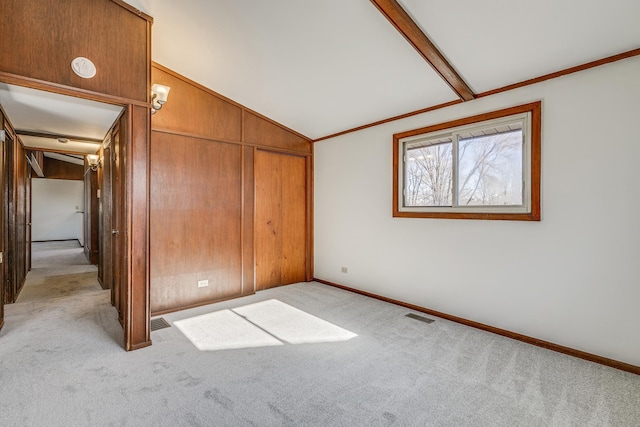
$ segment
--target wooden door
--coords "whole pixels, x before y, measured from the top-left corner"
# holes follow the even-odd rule
[[[111,219],[112,215],[111,169],[111,144],[103,149],[103,167],[101,168],[100,189],[99,209],[100,215],[99,222],[100,252],[99,269],[99,277],[103,289],[113,289],[112,250],[112,237],[111,232],[113,228]]]
[[[124,194],[123,169],[123,140],[122,136],[123,132],[122,125],[113,135],[111,145],[111,165],[110,169],[111,175],[111,251],[112,303],[116,308],[118,312],[118,318],[121,324],[124,324],[124,300],[122,278],[122,271],[124,260],[125,249],[124,244]],[[121,124],[126,121],[120,120]]]
[[[306,157],[257,150],[255,158],[256,217],[255,230],[256,260],[256,291],[282,285],[304,281],[306,276],[306,247],[307,237],[306,210]]]

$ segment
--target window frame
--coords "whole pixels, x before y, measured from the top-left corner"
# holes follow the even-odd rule
[[[399,133],[393,135],[393,217],[497,220],[540,221],[541,216],[540,207],[541,111],[541,101],[530,103],[433,125]],[[404,160],[405,144],[418,139],[459,132],[464,128],[485,126],[490,128],[492,123],[500,123],[513,117],[527,115],[523,129],[526,141],[523,150],[523,206],[489,206],[475,205],[471,206],[417,207],[404,207],[404,185],[405,179]],[[454,176],[452,185],[457,185]]]

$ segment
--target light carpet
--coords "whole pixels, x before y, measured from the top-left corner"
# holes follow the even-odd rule
[[[108,292],[100,289],[94,272],[76,273],[89,265],[76,252],[73,256],[83,265],[71,265],[72,275],[62,275],[62,268],[35,266],[17,303],[6,306],[5,326],[0,332],[0,427],[45,426],[323,426],[536,427],[541,426],[640,427],[640,376],[609,368],[436,318],[432,325],[405,317],[410,310],[316,283],[302,283],[262,291],[251,296],[164,315],[168,323],[275,299],[359,335],[355,339],[339,342],[270,346],[219,351],[199,351],[175,326],[152,332],[153,346],[132,352],[122,350],[122,330]]]

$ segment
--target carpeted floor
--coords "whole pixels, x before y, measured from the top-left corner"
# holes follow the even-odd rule
[[[127,354],[122,348],[122,332],[107,292],[97,284],[95,268],[87,265],[79,248],[48,248],[48,256],[34,254],[34,268],[17,303],[6,306],[5,327],[0,333],[0,426],[445,426],[640,426],[640,377],[438,319],[430,324],[405,317],[409,310],[315,283],[303,283],[262,291],[256,295],[163,316],[170,322],[274,299],[357,334],[349,341],[283,345],[201,352],[175,326],[152,332],[153,346]]]

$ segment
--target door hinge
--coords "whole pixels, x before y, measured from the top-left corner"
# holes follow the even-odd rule
[[[0,142],[5,142],[6,136],[6,131],[4,130],[0,130]]]
[[[4,253],[0,252],[0,264],[4,263],[3,262],[3,254]]]

